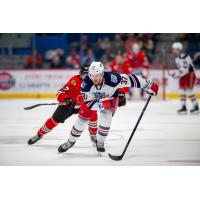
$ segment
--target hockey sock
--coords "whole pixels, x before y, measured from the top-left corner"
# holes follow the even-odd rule
[[[87,125],[89,121],[90,120],[81,119],[83,118],[78,117],[78,118],[73,127],[70,133],[69,140],[71,142],[76,142],[81,135]]]
[[[100,112],[99,121],[99,126],[97,136],[97,141],[101,143],[104,143],[108,134],[111,124],[112,120],[112,112],[109,110],[105,110]]]
[[[180,101],[182,106],[186,106],[186,94],[185,90],[181,90],[180,95]]]
[[[56,122],[52,117],[48,119],[45,123],[38,131],[38,136],[42,136],[46,134],[51,131],[54,127],[55,127],[60,123]]]
[[[104,143],[108,134],[110,127],[106,127],[99,125],[99,127],[97,135],[97,141],[101,143]]]
[[[194,93],[193,90],[190,90],[189,93],[189,97],[194,107],[198,105],[198,103]]]

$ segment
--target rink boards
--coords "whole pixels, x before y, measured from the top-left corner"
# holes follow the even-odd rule
[[[0,98],[55,98],[56,91],[64,85],[70,76],[80,73],[78,70],[65,70],[67,69],[59,70],[48,70],[42,69],[44,70],[0,70]],[[167,72],[160,69],[154,69],[149,71],[149,78],[153,79],[159,83],[160,87],[159,97],[178,98],[178,81],[167,75]],[[197,78],[195,87],[195,91],[197,94],[198,98],[200,98],[200,70],[196,70]]]

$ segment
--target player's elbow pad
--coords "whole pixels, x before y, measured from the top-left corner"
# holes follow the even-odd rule
[[[61,93],[57,94],[57,101],[61,103],[64,103],[65,100],[68,96],[64,93]]]

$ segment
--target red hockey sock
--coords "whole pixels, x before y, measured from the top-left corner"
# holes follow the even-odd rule
[[[60,123],[56,122],[52,117],[48,119],[42,127],[38,130],[38,134],[39,136],[43,136],[43,135],[48,133],[49,132]]]

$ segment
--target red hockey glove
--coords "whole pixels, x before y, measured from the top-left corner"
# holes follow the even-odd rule
[[[158,92],[159,86],[156,82],[152,82],[148,81],[147,84],[146,88],[145,89],[148,94],[154,96],[156,96]]]
[[[98,105],[101,111],[102,110],[108,109],[113,107],[113,104],[112,99],[108,98],[103,98],[105,99],[101,99],[98,101]]]

